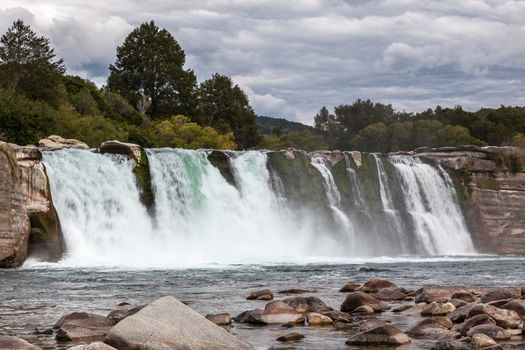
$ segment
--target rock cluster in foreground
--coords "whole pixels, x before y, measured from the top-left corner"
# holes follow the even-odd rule
[[[336,310],[314,295],[291,296],[280,300],[273,300],[273,292],[267,289],[249,293],[246,298],[265,307],[247,310],[236,316],[233,321],[252,325],[252,331],[271,325],[281,325],[283,332],[275,341],[289,343],[302,342],[305,337],[300,331],[306,327],[316,327],[319,333],[325,331],[347,336],[341,342],[341,347],[396,347],[403,346],[415,340],[423,340],[433,350],[485,349],[494,350],[525,349],[523,329],[525,313],[525,288],[504,288],[487,292],[478,289],[457,287],[427,287],[416,290],[402,288],[389,281],[374,278],[363,285],[353,282],[344,286],[341,293],[346,293],[343,303]],[[70,344],[100,340],[89,344],[78,345],[69,349],[84,350],[140,349],[145,350],[178,349],[233,349],[253,349],[251,345],[240,339],[228,331],[233,320],[229,313],[211,314],[204,317],[173,297],[168,296],[159,299],[148,305],[131,308],[127,305],[111,312],[105,317],[82,312],[71,313],[61,318],[50,332],[59,343]],[[24,349],[35,350],[40,349],[17,337],[0,336],[0,349]],[[413,323],[408,326],[397,325],[394,316],[405,314]],[[291,289],[301,295],[304,289]],[[295,329],[286,332],[286,327]]]

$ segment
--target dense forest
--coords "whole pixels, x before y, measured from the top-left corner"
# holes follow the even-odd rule
[[[373,152],[389,152],[413,149],[424,146],[434,147],[468,145],[510,145],[525,147],[525,108],[504,106],[497,109],[481,109],[475,112],[464,111],[461,106],[450,108],[435,107],[420,113],[397,111],[390,105],[360,99],[350,104],[337,105],[332,112],[323,106],[314,118],[314,127],[275,118],[257,117],[244,91],[228,77],[218,73],[199,84],[193,70],[185,68],[185,52],[167,30],[158,27],[153,21],[144,23],[134,29],[116,49],[116,60],[109,67],[109,75],[106,83],[101,89],[90,81],[77,76],[68,75],[62,59],[58,58],[48,38],[39,36],[28,26],[18,19],[0,39],[0,140],[21,144],[37,144],[38,140],[52,134],[81,140],[94,147],[107,140],[116,139],[140,144],[146,147],[166,147],[244,149],[260,148],[273,149],[292,147],[308,150],[323,149],[357,150]]]

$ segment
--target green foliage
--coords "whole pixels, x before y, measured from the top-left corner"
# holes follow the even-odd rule
[[[184,70],[185,58],[185,53],[174,38],[167,30],[158,28],[152,20],[151,22],[142,24],[128,35],[121,46],[117,47],[117,58],[114,64],[110,66],[110,74],[107,84],[109,90],[120,94],[141,111],[153,118],[168,117],[175,114],[193,114],[196,103],[195,96],[196,78],[192,70]]]
[[[236,142],[241,149],[253,148],[260,142],[261,138],[258,132],[255,113],[249,104],[248,97],[238,85],[233,85],[232,81],[229,77],[217,74],[214,74],[211,79],[204,81],[199,88],[199,95],[198,118],[199,124],[212,127],[222,132],[233,132]]]
[[[298,132],[291,132],[278,135],[276,134],[264,136],[261,142],[259,143],[258,148],[264,149],[275,150],[285,149],[290,147],[308,151],[328,149],[328,145],[324,140],[323,136],[309,131],[302,131]]]
[[[236,149],[233,133],[221,134],[216,130],[210,127],[203,127],[195,123],[190,121],[188,117],[178,115],[165,120],[152,123],[147,132],[150,142],[153,147],[171,147],[195,149],[198,148],[221,149]]]
[[[521,133],[516,133],[513,137],[511,143],[512,146],[518,147],[525,148],[525,134]]]
[[[522,163],[521,159],[517,157],[518,156],[512,154],[512,155],[509,156],[509,160],[510,164],[509,167],[511,171],[511,172],[516,173],[521,171],[523,166]]]
[[[313,127],[298,122],[290,121],[286,119],[282,118],[276,118],[261,116],[257,116],[256,121],[259,131],[264,135],[270,135],[278,133],[282,133],[304,131],[313,131]]]

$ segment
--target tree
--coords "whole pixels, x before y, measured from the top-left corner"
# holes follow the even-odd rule
[[[185,63],[185,53],[170,33],[165,29],[161,29],[153,21],[142,24],[128,35],[122,45],[117,48],[117,57],[115,63],[109,66],[110,74],[107,84],[109,90],[120,94],[128,100],[135,107],[145,109],[147,114],[153,118],[161,118],[176,114],[193,114],[196,104],[195,96],[196,78],[192,70],[185,70],[183,67]]]
[[[200,85],[199,90],[198,120],[201,125],[210,126],[223,133],[232,131],[235,137],[236,142],[241,149],[253,148],[260,142],[261,138],[258,132],[255,113],[249,103],[248,97],[238,85],[233,85],[231,78],[218,74],[214,74],[211,79],[206,80]]]
[[[322,135],[310,131],[306,131],[292,132],[281,134],[274,134],[265,136],[258,146],[258,148],[264,149],[275,150],[285,149],[291,147],[307,151],[322,150],[329,149]]]
[[[61,79],[65,71],[62,59],[56,59],[56,54],[50,46],[49,39],[37,36],[22,20],[17,20],[0,39],[0,88],[9,89],[16,93],[20,93],[29,98],[44,101],[54,106],[58,106],[64,95],[64,88]]]

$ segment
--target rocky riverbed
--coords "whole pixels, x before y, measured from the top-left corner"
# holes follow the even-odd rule
[[[373,271],[378,267],[360,266],[356,273],[338,275],[334,266],[323,268],[325,280],[319,280],[319,266],[288,267],[290,278],[287,283],[264,284],[251,280],[247,283],[239,283],[237,271],[215,272],[217,279],[222,274],[223,282],[214,281],[208,276],[198,275],[197,280],[216,285],[202,285],[200,294],[186,294],[183,286],[165,276],[163,286],[156,277],[150,279],[157,285],[157,293],[148,292],[151,299],[128,297],[114,293],[105,303],[101,299],[69,311],[61,305],[54,305],[44,313],[29,306],[16,308],[19,319],[33,313],[41,315],[42,323],[34,322],[23,327],[9,327],[8,320],[15,320],[16,315],[5,313],[6,304],[15,302],[4,298],[0,307],[1,333],[15,336],[44,349],[67,349],[79,345],[106,341],[120,349],[134,348],[130,345],[148,341],[152,348],[174,348],[168,342],[177,339],[191,344],[190,348],[211,348],[206,342],[213,335],[221,339],[224,348],[288,349],[353,349],[381,347],[386,345],[406,349],[473,349],[478,348],[501,349],[524,349],[523,320],[525,313],[525,294],[521,271],[516,271],[516,282],[498,285],[496,275],[493,283],[482,284],[473,278],[470,285],[435,284],[436,278],[443,279],[444,270],[425,280],[418,269],[412,268],[412,274],[398,274],[401,265],[390,265],[389,273]],[[100,274],[93,274],[86,280],[98,285],[102,294],[107,288],[109,275],[118,273],[108,272],[103,279]],[[80,283],[75,291],[65,292],[71,298],[81,297],[91,286]],[[268,267],[252,275],[271,278],[272,268],[282,276],[283,267]],[[190,330],[173,333],[174,324],[186,324]],[[225,281],[238,286],[238,290],[229,289],[229,297],[225,296]],[[183,303],[173,298],[157,298],[167,294],[176,294]],[[147,280],[147,275],[155,276],[156,272],[135,273]],[[144,281],[137,277],[133,288],[137,289]],[[9,344],[14,338],[1,338],[0,344]],[[98,344],[85,349],[105,349],[104,345]],[[487,261],[485,265],[499,265],[500,261]],[[79,279],[78,272],[70,273],[71,279]],[[310,275],[310,281],[294,277]],[[127,333],[140,335],[130,340]],[[332,268],[333,280],[326,280]],[[441,263],[440,267],[450,271],[450,267]],[[54,314],[52,322],[43,320]],[[39,349],[24,343],[27,349]],[[451,275],[450,281],[457,282],[457,278]],[[354,275],[345,281],[343,275]],[[0,345],[7,349],[15,347],[8,345]],[[128,289],[121,285],[121,293]],[[211,299],[203,304],[202,298]],[[99,305],[105,304],[105,312]]]

